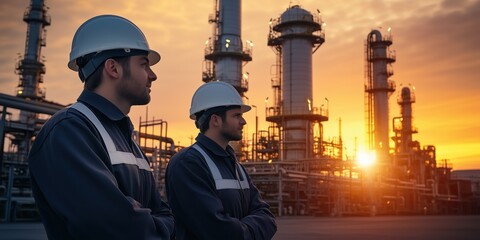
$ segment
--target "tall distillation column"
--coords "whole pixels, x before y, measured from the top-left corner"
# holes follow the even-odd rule
[[[50,17],[47,13],[47,8],[45,5],[43,0],[32,0],[30,5],[24,15],[23,19],[28,25],[26,38],[25,53],[22,60],[21,58],[17,63],[16,68],[16,72],[20,77],[18,86],[16,92],[16,96],[21,98],[41,101],[45,99],[45,88],[41,87],[43,80],[43,75],[46,71],[45,66],[41,59],[41,48],[46,46],[46,31],[45,27],[50,25]],[[17,150],[20,155],[26,155],[29,147],[30,136],[26,136],[21,134],[17,134],[13,142],[17,144]],[[20,123],[26,124],[28,126],[33,126],[36,121],[36,114],[22,110],[20,113]]]
[[[375,150],[379,165],[385,165],[390,163],[389,158],[389,105],[388,100],[390,96],[395,90],[395,83],[388,78],[394,74],[391,65],[396,60],[394,52],[389,50],[389,47],[392,43],[392,37],[389,29],[388,34],[383,36],[379,30],[372,30],[368,35],[366,43],[366,49],[365,53],[366,57],[366,76],[365,91],[366,117],[367,145],[370,150]]]
[[[277,55],[277,66],[281,79],[278,81],[272,81],[272,86],[274,89],[275,100],[274,105],[267,110],[267,121],[273,122],[281,126],[282,132],[281,141],[283,142],[282,149],[281,160],[297,160],[312,157],[313,153],[313,122],[319,123],[328,120],[328,115],[325,109],[313,108],[312,73],[312,55],[325,40],[324,33],[322,30],[322,21],[319,15],[313,15],[299,6],[295,5],[288,8],[279,18],[272,21],[268,38],[268,45],[273,47]],[[316,48],[313,52],[311,48]]]
[[[425,183],[425,179],[426,167],[431,169],[431,165],[427,163],[429,158],[423,159],[422,154],[419,154],[420,150],[420,144],[412,139],[413,134],[418,133],[417,129],[413,125],[413,117],[412,104],[415,103],[414,87],[403,87],[398,95],[397,103],[399,103],[401,116],[393,118],[393,130],[395,135],[391,138],[395,141],[395,147],[394,164],[399,170],[397,173],[399,178],[416,179],[418,183]]]
[[[412,135],[418,132],[416,128],[412,125],[413,119],[412,108],[412,104],[415,103],[415,96],[413,90],[409,87],[403,87],[397,101],[400,107],[401,118],[394,118],[394,123],[393,121],[395,136],[396,134],[395,140],[396,144],[395,148],[397,153],[409,153],[413,147],[412,140]]]
[[[252,61],[251,53],[253,45],[249,40],[244,49],[241,38],[241,0],[215,0],[214,9],[214,15],[209,16],[209,22],[214,24],[213,31],[213,36],[206,42],[205,55],[205,62],[203,76],[203,81],[208,82],[217,80],[227,82],[234,86],[242,97],[248,89],[248,73],[243,74],[242,69],[244,62]]]

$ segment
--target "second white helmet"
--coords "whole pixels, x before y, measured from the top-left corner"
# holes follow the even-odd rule
[[[190,117],[192,120],[196,120],[196,114],[209,109],[217,107],[228,106],[238,106],[241,108],[242,112],[246,112],[250,110],[251,106],[244,104],[241,97],[237,91],[231,84],[225,82],[217,81],[209,82],[202,85],[197,89],[192,98],[190,110]]]

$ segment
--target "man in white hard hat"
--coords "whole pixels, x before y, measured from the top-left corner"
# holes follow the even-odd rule
[[[79,27],[73,39],[68,68],[78,72],[80,79],[85,82],[83,91],[75,104],[56,113],[43,127],[37,136],[29,155],[29,164],[34,196],[49,239],[169,239],[174,237],[174,218],[168,205],[162,201],[149,165],[149,161],[132,138],[133,126],[128,116],[131,106],[148,104],[150,100],[150,86],[157,78],[150,66],[160,61],[160,55],[155,51],[150,49],[144,34],[134,23],[122,17],[111,15],[101,15],[88,20]]]
[[[190,111],[190,117],[201,131],[196,138],[196,143],[173,156],[166,169],[166,188],[168,200],[176,219],[176,237],[181,240],[186,239],[271,239],[276,231],[276,222],[268,204],[262,200],[259,191],[253,184],[247,173],[237,160],[233,148],[229,146],[229,142],[241,140],[243,127],[246,123],[242,113],[251,110],[250,106],[244,104],[240,96],[233,86],[224,82],[209,82],[199,87],[193,96]]]

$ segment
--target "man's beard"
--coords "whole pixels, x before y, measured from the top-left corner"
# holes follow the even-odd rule
[[[121,81],[123,81],[118,90],[122,96],[130,102],[132,106],[135,105],[144,105],[148,104],[151,100],[151,98],[150,93],[146,87],[142,90],[145,92],[132,92],[132,90],[130,86],[128,81],[134,81],[128,76],[124,76]]]
[[[241,134],[233,133],[229,131],[227,131],[225,125],[224,125],[221,130],[221,134],[223,138],[229,141],[238,141],[242,139],[244,137]]]

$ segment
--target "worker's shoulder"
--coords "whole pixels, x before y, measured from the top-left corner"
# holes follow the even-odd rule
[[[33,154],[39,150],[47,140],[51,142],[60,141],[66,138],[76,138],[80,135],[88,132],[93,130],[92,124],[88,122],[88,119],[79,112],[74,109],[70,108],[64,108],[56,113],[46,121],[37,135],[31,150],[30,154]]]
[[[201,155],[197,150],[190,146],[182,149],[173,156],[169,162],[169,165],[174,166],[180,164],[184,165],[185,164],[197,164],[201,162],[202,155],[201,157]]]
[[[57,112],[50,118],[47,121],[42,129],[43,130],[50,130],[61,124],[73,124],[76,122],[87,123],[87,118],[77,110],[72,108],[67,107]]]
[[[75,109],[69,108],[64,108],[56,113],[50,118],[46,122],[42,127],[35,141],[42,142],[51,137],[57,138],[58,137],[78,137],[78,134],[86,133],[88,132],[92,133],[96,132],[94,125],[82,114]]]

